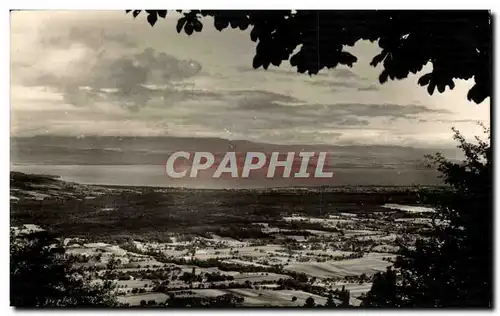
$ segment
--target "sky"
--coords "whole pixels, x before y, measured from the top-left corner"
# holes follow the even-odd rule
[[[377,82],[382,68],[372,68],[369,63],[379,50],[375,43],[359,42],[348,50],[359,58],[353,68],[345,67],[322,71],[317,77],[299,74],[285,62],[278,68],[254,70],[251,66],[256,44],[250,40],[249,31],[232,30],[216,31],[210,18],[205,19],[203,32],[192,35],[177,34],[175,28],[178,17],[174,12],[153,27],[149,26],[144,14],[135,19],[121,11],[60,11],[17,11],[11,13],[11,136],[51,135],[74,136],[159,136],[208,137],[280,144],[383,145],[396,145],[420,147],[453,147],[451,126],[455,126],[468,137],[482,134],[477,121],[490,125],[490,98],[479,105],[467,101],[466,95],[473,82],[457,81],[455,89],[441,94],[428,95],[426,88],[417,85],[418,73],[400,81],[391,81],[382,85]],[[420,75],[432,68],[428,64]]]

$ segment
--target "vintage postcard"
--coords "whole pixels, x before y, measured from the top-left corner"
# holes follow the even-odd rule
[[[490,145],[490,106],[492,90],[492,13],[482,11],[184,10],[44,11],[11,11],[10,198],[10,305],[19,308],[226,308],[312,308],[317,309],[418,308],[493,308],[492,152]]]

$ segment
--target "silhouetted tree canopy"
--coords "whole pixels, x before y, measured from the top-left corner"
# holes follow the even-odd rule
[[[437,206],[433,232],[428,238],[418,239],[415,244],[403,242],[393,268],[382,274],[376,275],[371,289],[362,305],[369,307],[416,307],[420,308],[439,307],[492,307],[493,262],[492,171],[491,148],[489,143],[478,138],[476,144],[467,142],[461,134],[455,130],[455,137],[466,158],[462,163],[451,162],[438,154],[432,157],[450,190],[436,195],[430,194],[425,197],[427,201]],[[489,140],[490,131],[485,128]]]
[[[305,304],[304,307],[310,308],[315,307],[315,302],[314,298],[310,297],[309,297],[305,300]]]
[[[338,296],[341,301],[341,305],[340,303],[339,307],[349,307],[350,305],[350,291],[345,289],[345,286],[343,286]]]
[[[316,74],[324,68],[334,68],[340,65],[352,67],[358,58],[343,49],[347,46],[352,46],[359,40],[377,41],[382,51],[372,59],[370,65],[375,66],[381,64],[383,69],[378,80],[383,84],[389,80],[404,79],[411,73],[418,73],[429,61],[433,66],[432,72],[420,76],[418,84],[426,87],[431,96],[437,87],[438,92],[444,92],[447,86],[451,89],[455,87],[454,79],[475,79],[475,85],[468,91],[467,99],[479,103],[491,95],[491,63],[492,37],[491,12],[485,10],[469,11],[344,11],[272,10],[237,11],[221,10],[176,10],[183,15],[177,22],[177,31],[190,35],[203,30],[202,18],[209,16],[213,18],[215,28],[220,31],[229,27],[242,30],[251,27],[250,37],[252,41],[258,42],[253,62],[253,68],[262,67],[266,69],[271,65],[280,66],[283,61],[289,60],[299,73]],[[165,18],[168,10],[146,10],[148,24],[154,26],[159,18]],[[126,10],[136,18],[142,10]]]
[[[333,294],[334,293],[330,292],[327,298],[327,303],[326,301],[325,307],[332,308],[337,307],[335,302],[334,299]]]
[[[396,299],[397,279],[396,272],[389,267],[385,273],[379,273],[375,274],[373,282],[371,289],[363,301],[364,306],[384,308],[399,307]]]
[[[74,267],[72,258],[67,256],[64,249],[53,235],[41,230],[40,232],[17,234],[11,231],[10,254],[10,300],[11,306],[24,308],[45,307],[106,307],[117,306],[116,296],[113,292],[114,287],[112,283],[108,281],[92,284],[90,278]]]

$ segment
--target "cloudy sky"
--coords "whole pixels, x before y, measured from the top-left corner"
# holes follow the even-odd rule
[[[142,14],[136,20],[120,11],[68,12],[29,11],[11,13],[11,132],[13,136],[52,135],[99,135],[215,137],[284,144],[374,144],[437,147],[453,145],[451,127],[455,126],[466,135],[480,134],[481,129],[475,124],[479,120],[489,125],[489,98],[479,106],[466,100],[466,93],[473,82],[457,82],[455,90],[432,96],[428,95],[426,89],[417,85],[418,76],[412,76],[405,80],[380,85],[377,80],[380,70],[368,65],[379,49],[375,44],[361,42],[349,50],[360,59],[354,67],[325,71],[312,77],[295,73],[288,64],[268,70],[253,70],[251,66],[255,48],[248,31],[230,30],[219,32],[214,29],[210,19],[206,19],[203,32],[189,36],[176,33],[175,27],[178,15],[172,14],[151,28]]]

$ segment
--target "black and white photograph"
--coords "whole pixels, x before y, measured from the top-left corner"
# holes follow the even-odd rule
[[[491,131],[493,76],[493,11],[485,10],[125,10],[10,10],[10,256],[10,306],[17,309],[82,308],[149,309],[347,309],[359,312],[370,309],[494,309],[494,230]]]

